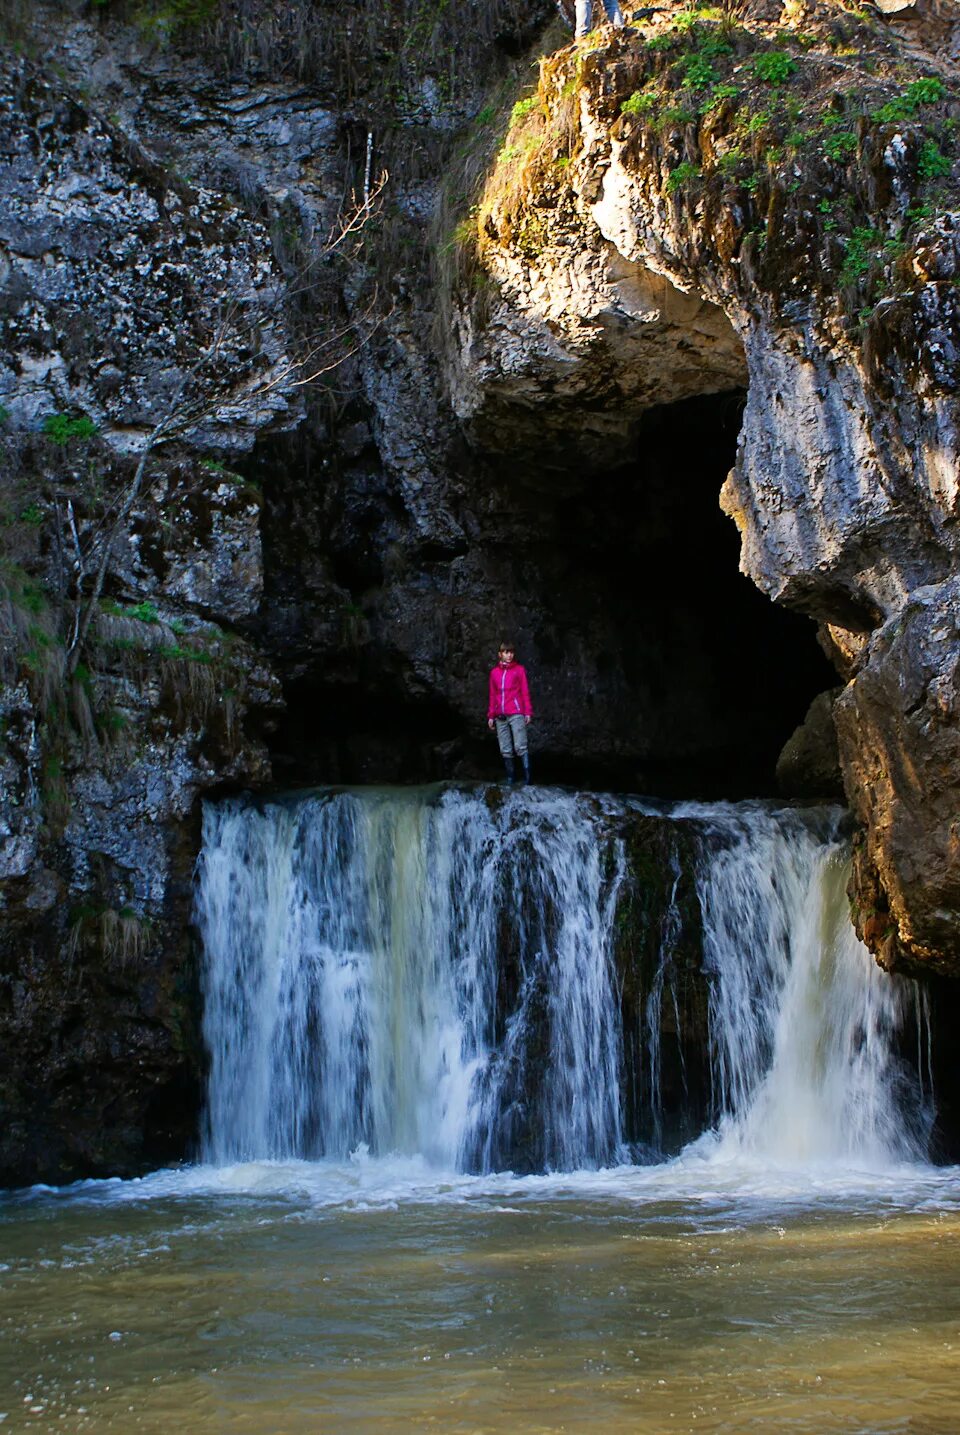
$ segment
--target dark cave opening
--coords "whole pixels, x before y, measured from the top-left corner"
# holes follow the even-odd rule
[[[591,785],[624,785],[667,796],[735,797],[773,795],[777,757],[816,694],[837,684],[837,675],[817,642],[815,623],[806,616],[776,607],[739,569],[740,536],[717,502],[721,485],[734,461],[744,395],[733,393],[694,399],[649,411],[640,427],[634,461],[611,471],[589,474],[553,501],[545,523],[543,494],[529,506],[533,564],[545,577],[541,620],[531,635],[544,728],[539,767],[544,778],[576,783],[585,769]],[[572,710],[570,729],[554,740],[551,711]]]
[[[285,712],[270,740],[278,784],[496,779],[501,771],[495,741],[486,729],[486,679],[501,634],[513,636],[530,677],[536,716],[529,734],[536,777],[547,783],[702,798],[773,795],[777,756],[816,694],[836,684],[836,675],[817,643],[812,619],[777,608],[739,572],[739,537],[717,503],[720,487],[735,458],[743,394],[701,397],[650,411],[639,426],[634,458],[609,469],[575,463],[560,471],[525,460],[493,465],[467,454],[456,491],[467,551],[433,552],[403,529],[395,496],[371,456],[305,490],[301,463],[299,510],[290,509],[292,486],[273,483],[274,510],[266,515],[267,605],[275,626],[289,610],[293,549],[334,577],[339,597],[315,583],[312,611],[302,592],[286,661]],[[285,557],[287,576],[270,594],[271,555]]]

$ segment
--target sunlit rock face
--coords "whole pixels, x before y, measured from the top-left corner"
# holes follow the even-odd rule
[[[831,4],[749,5],[738,27],[656,15],[639,29],[544,61],[535,108],[517,114],[478,208],[476,248],[496,298],[461,300],[460,349],[452,361],[452,392],[472,430],[489,443],[485,413],[540,414],[544,431],[575,402],[581,405],[593,460],[605,441],[615,451],[624,428],[646,402],[725,387],[746,367],[747,395],[736,459],[720,500],[741,533],[741,568],[770,599],[814,617],[848,687],[840,699],[843,771],[849,799],[866,830],[854,893],[862,915],[879,905],[891,915],[886,927],[860,920],[885,965],[956,970],[960,959],[955,922],[960,856],[945,815],[960,799],[960,772],[952,748],[952,698],[957,646],[951,578],[957,559],[958,293],[960,222],[951,204],[955,155],[942,23],[934,51],[922,49],[921,29],[850,20]],[[648,303],[630,305],[616,285],[623,274]],[[681,324],[668,322],[670,295],[685,295]],[[838,48],[858,82],[838,82]]]
[[[621,253],[597,232],[584,242],[583,227],[575,213],[551,229],[552,260],[541,270],[508,249],[498,278],[501,292],[484,324],[478,326],[470,309],[459,311],[451,383],[453,405],[473,444],[489,453],[519,453],[543,466],[570,465],[571,457],[595,467],[610,467],[628,458],[636,441],[639,417],[650,408],[700,395],[744,388],[747,376],[743,347],[722,309]]]
[[[868,862],[860,861],[860,877],[866,898],[858,912],[858,924],[885,965],[901,962],[901,944],[907,943],[913,960],[950,973],[960,937],[960,836],[956,788],[960,756],[958,729],[958,668],[960,664],[960,584],[955,576],[943,583],[917,587],[899,611],[871,636],[865,663],[840,696],[836,709],[836,720],[852,804],[866,831]]]

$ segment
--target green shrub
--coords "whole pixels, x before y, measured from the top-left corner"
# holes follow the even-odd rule
[[[899,123],[913,118],[914,112],[902,96],[897,99],[887,102],[872,112],[871,117],[876,123],[883,124]]]
[[[795,61],[783,51],[773,50],[757,55],[753,62],[753,70],[757,78],[766,83],[775,85],[785,82],[796,70],[797,66]]]
[[[773,118],[772,112],[768,110],[761,110],[751,116],[744,127],[747,134],[756,134],[770,124]]]
[[[725,174],[733,171],[748,158],[742,149],[738,148],[733,148],[720,156],[717,162],[717,167],[720,172]]]
[[[74,439],[87,440],[97,432],[96,426],[87,416],[72,417],[66,414],[61,413],[47,416],[43,424],[43,433],[57,445],[64,446]]]
[[[648,114],[656,108],[659,102],[659,97],[656,92],[639,90],[633,92],[621,105],[621,114],[640,115]]]
[[[700,170],[698,166],[690,162],[685,161],[674,168],[669,175],[665,186],[667,193],[673,194],[681,187],[700,175]]]
[[[684,75],[684,83],[693,89],[699,89],[706,88],[716,83],[719,77],[713,65],[705,55],[698,53],[694,53],[686,56],[678,62],[678,68],[681,68]]]
[[[855,228],[846,242],[846,255],[840,271],[840,282],[845,285],[853,284],[866,275],[875,263],[890,263],[904,253],[904,245],[900,241],[887,238],[875,228],[859,226]]]
[[[918,173],[921,179],[925,181],[946,176],[952,171],[952,161],[940,149],[936,141],[928,138],[921,147],[918,157]]]
[[[913,119],[921,106],[932,104],[944,98],[947,92],[942,82],[937,77],[925,77],[911,83],[903,94],[879,107],[870,116],[877,123],[898,123]]]
[[[516,102],[512,109],[510,119],[510,126],[516,125],[534,110],[538,103],[537,95],[534,95]]]
[[[825,137],[823,143],[823,148],[828,157],[839,163],[844,163],[857,151],[858,143],[856,135],[849,131],[837,131]]]
[[[905,96],[906,101],[916,109],[920,106],[938,102],[946,96],[946,88],[941,80],[935,77],[924,77],[912,83],[908,86]]]
[[[143,601],[126,609],[126,616],[131,617],[145,623],[156,625],[159,621],[157,607],[151,601]]]
[[[732,84],[718,84],[713,87],[710,95],[707,100],[707,107],[710,108],[728,98],[737,98],[740,92],[737,86]]]

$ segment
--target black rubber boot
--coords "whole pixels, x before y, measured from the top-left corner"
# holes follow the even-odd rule
[[[521,760],[523,768],[524,778],[524,782],[529,785],[531,781],[529,754],[525,752],[526,753],[521,754]]]
[[[503,758],[506,774],[506,782],[508,786],[514,785],[515,779],[515,766],[513,756],[506,756]]]

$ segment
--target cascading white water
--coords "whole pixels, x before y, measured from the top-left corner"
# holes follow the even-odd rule
[[[197,909],[205,950],[205,1030],[211,1058],[204,1155],[215,1163],[263,1157],[344,1157],[362,1144],[376,1154],[417,1153],[447,1169],[572,1169],[630,1160],[632,1133],[624,1129],[624,1050],[620,990],[614,961],[619,901],[632,885],[622,832],[644,812],[640,805],[536,789],[512,793],[374,789],[318,793],[265,806],[234,800],[206,806]],[[881,974],[853,934],[844,906],[845,852],[837,836],[839,813],[778,811],[756,805],[676,807],[659,820],[686,824],[696,832],[715,1107],[721,1147],[788,1162],[828,1159],[880,1162],[922,1155],[926,1106],[916,1078],[897,1054],[897,1034],[907,1015],[923,1024],[914,987]],[[658,919],[659,964],[643,997],[640,1081],[655,1140],[661,1129],[661,1027],[680,1027],[673,953],[681,931],[679,858],[671,858],[672,896]]]
[[[853,931],[847,903],[848,852],[837,834],[843,813],[838,809],[771,811],[758,804],[710,807],[691,804],[676,810],[697,820],[703,834],[698,885],[704,921],[704,963],[711,976],[710,1020],[715,1096],[724,1147],[794,1164],[841,1159],[873,1164],[923,1157],[933,1111],[923,1089],[923,1065],[913,1074],[897,1052],[897,1037],[908,1015],[928,1041],[927,1009],[918,986],[883,974]]]
[[[206,954],[205,1028],[211,1059],[204,1153],[214,1161],[259,1157],[344,1156],[363,1142],[376,1152],[420,1153],[439,1164],[491,1168],[518,1139],[536,1147],[535,1164],[565,1170],[621,1157],[616,990],[610,967],[610,939],[623,855],[575,800],[561,795],[516,796],[492,809],[480,795],[450,791],[441,796],[373,790],[319,794],[295,802],[259,807],[234,800],[206,807],[197,912]],[[529,1070],[532,1042],[540,1069]]]

